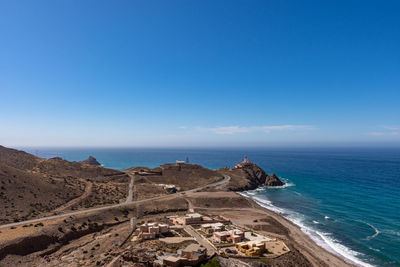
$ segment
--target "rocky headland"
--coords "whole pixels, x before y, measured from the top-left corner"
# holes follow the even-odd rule
[[[230,176],[231,179],[227,187],[228,190],[233,191],[240,191],[253,190],[261,186],[281,186],[285,184],[273,173],[269,175],[260,167],[256,164],[249,161],[246,156],[245,159],[234,166],[234,168],[223,168],[218,170],[219,173]]]
[[[157,250],[171,253],[185,247],[190,243],[196,242],[196,235],[188,240],[189,232],[177,229],[175,235],[184,241],[172,244],[159,240],[148,240],[140,242],[126,242],[131,234],[131,218],[136,218],[140,223],[159,221],[168,223],[167,216],[195,212],[210,216],[223,215],[238,226],[281,240],[286,244],[291,251],[278,257],[269,257],[261,259],[236,259],[229,257],[216,257],[222,266],[350,266],[342,260],[319,247],[297,227],[279,215],[263,208],[253,201],[235,192],[254,189],[260,186],[280,186],[285,184],[274,174],[268,175],[262,168],[246,159],[234,167],[211,170],[195,164],[176,163],[162,165],[156,168],[134,167],[122,172],[80,162],[69,162],[60,158],[42,159],[21,151],[0,147],[0,266],[41,266],[120,266],[111,264],[117,263],[123,266],[153,266]],[[130,201],[127,193],[132,190],[133,197]],[[168,189],[174,185],[178,193]],[[89,162],[97,162],[97,160],[89,158]],[[38,219],[41,221],[27,221],[31,219]]]

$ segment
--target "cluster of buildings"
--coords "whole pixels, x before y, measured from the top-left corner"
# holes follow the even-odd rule
[[[243,168],[247,166],[251,165],[253,164],[249,161],[247,156],[245,156],[243,161],[238,163],[238,164],[234,166],[235,169],[242,168]]]
[[[200,235],[210,243],[214,243],[214,247],[217,251],[242,257],[262,257],[264,253],[268,253],[272,255],[281,255],[290,251],[283,241],[273,239],[247,231],[246,233],[238,226],[230,225],[230,221],[226,218],[221,216],[204,216],[198,213],[189,213],[183,216],[172,216],[168,219],[175,224],[174,228],[181,229],[193,229],[193,226],[185,227],[179,225],[194,225]],[[191,244],[175,253],[158,254],[157,260],[159,265],[175,267],[182,266],[197,266],[202,262],[207,260],[207,249],[201,245],[200,244],[196,243]],[[136,229],[134,233],[135,240],[146,240],[164,236],[171,230],[168,224],[155,222],[151,223],[146,223],[136,227],[136,218],[131,218],[131,226]],[[194,236],[189,232],[190,235]]]
[[[214,240],[215,240],[220,243],[225,242],[230,242],[235,243],[235,244],[243,241],[245,235],[243,231],[238,229],[232,229],[234,230],[226,231],[214,232],[213,234]]]
[[[167,224],[157,223],[145,223],[145,224],[138,226],[134,233],[135,236],[139,239],[145,240],[157,238],[156,237],[160,236],[160,234],[164,234],[169,232],[169,227]]]
[[[206,249],[198,244],[191,244],[188,246],[180,252],[180,256],[169,256],[163,259],[163,264],[169,266],[175,267],[182,266],[194,266],[207,259],[207,253]]]
[[[230,223],[230,220],[225,217],[221,216],[214,216],[212,217],[208,216],[204,216],[198,213],[190,213],[183,216],[173,216],[169,217],[170,221],[175,224],[183,225],[204,224],[220,223],[225,224]]]

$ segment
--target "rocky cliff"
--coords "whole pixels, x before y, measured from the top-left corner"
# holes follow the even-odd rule
[[[233,168],[225,168],[218,170],[222,175],[227,175],[231,178],[229,183],[227,187],[228,190],[237,191],[253,190],[260,186],[264,185],[269,186],[280,186],[285,184],[274,174],[268,175],[262,168],[255,164],[250,162],[241,162]]]

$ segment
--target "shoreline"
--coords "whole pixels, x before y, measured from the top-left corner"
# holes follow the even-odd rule
[[[330,246],[328,242],[321,237],[326,243],[326,245],[332,249],[332,251],[318,243],[317,240],[314,240],[312,235],[302,230],[307,226],[297,224],[297,223],[287,218],[282,214],[278,212],[279,207],[276,207],[277,211],[269,208],[250,196],[244,194],[245,190],[244,192],[234,192],[237,194],[249,200],[255,204],[258,208],[262,210],[267,214],[272,217],[289,230],[292,236],[292,242],[297,243],[297,247],[303,255],[307,257],[312,263],[317,264],[321,264],[318,261],[322,260],[326,264],[330,266],[361,266],[372,267],[374,266],[357,259],[354,261],[348,258],[336,251]],[[318,262],[314,262],[310,259],[316,259]],[[315,231],[317,234],[319,233]]]

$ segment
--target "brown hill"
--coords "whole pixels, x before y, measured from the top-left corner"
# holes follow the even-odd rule
[[[172,192],[162,186],[165,185],[175,185],[179,192],[199,187],[216,181],[222,178],[222,175],[217,172],[195,164],[165,164],[156,168],[138,167],[133,167],[126,170],[128,172],[135,174],[135,185],[136,199],[142,199],[162,195],[168,194]]]
[[[205,168],[199,165],[193,164],[165,164],[153,169],[144,167],[135,167],[125,170],[135,173],[139,180],[140,176],[146,177],[146,181],[150,181],[155,184],[173,184],[182,189],[180,190],[187,190],[201,186],[215,181],[221,178],[221,175],[215,171]]]
[[[33,168],[37,163],[37,162],[40,158],[37,157],[26,152],[8,148],[5,147],[0,145],[0,163],[2,163],[14,168],[24,170],[29,170]]]
[[[71,162],[58,158],[48,159],[44,159],[37,157],[25,152],[0,146],[0,223],[2,223],[37,217],[40,213],[47,213],[71,200],[81,195],[84,191],[87,184],[86,180],[101,182],[123,180],[126,182],[129,180],[125,173],[96,166],[75,162]]]
[[[63,179],[48,177],[42,175],[19,169],[0,163],[0,223],[3,223],[37,217],[40,213],[49,212],[57,207],[82,194],[85,185],[77,179]]]

